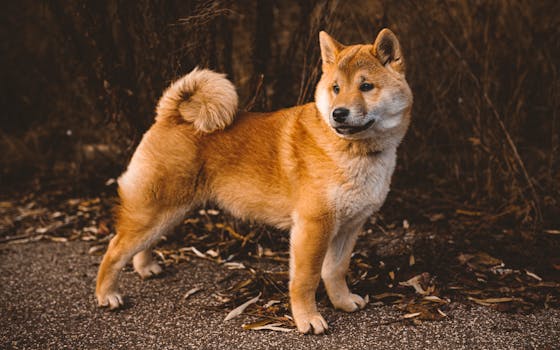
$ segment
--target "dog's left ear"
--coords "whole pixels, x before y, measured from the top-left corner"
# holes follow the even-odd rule
[[[324,31],[319,32],[319,38],[320,44],[321,54],[323,65],[330,64],[334,63],[338,54],[345,46],[337,41]]]
[[[401,48],[398,40],[394,33],[390,30],[384,27],[378,35],[373,45],[373,53],[384,66],[389,65],[396,71],[402,74],[405,74],[405,64],[404,59],[402,56]]]

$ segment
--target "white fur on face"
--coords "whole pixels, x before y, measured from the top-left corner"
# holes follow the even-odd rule
[[[368,112],[365,118],[351,106],[345,106],[351,110],[350,115],[348,119],[348,123],[356,126],[364,124],[375,119],[375,124],[370,128],[359,133],[346,135],[336,133],[339,137],[350,140],[367,139],[375,136],[377,132],[381,132],[395,128],[401,125],[404,119],[404,114],[410,103],[410,91],[405,82],[403,87],[400,83],[393,86],[389,85],[381,89],[380,94],[374,103],[367,105]],[[324,81],[320,81],[316,89],[315,100],[316,105],[324,121],[331,127],[332,94],[330,88]]]
[[[326,123],[330,126],[330,114],[331,110],[330,103],[331,105],[330,98],[330,94],[328,90],[322,86],[320,84],[317,88],[315,98],[316,102],[315,102],[318,109]]]
[[[398,115],[382,119],[379,123],[379,127],[383,129],[391,129],[398,126],[401,123],[402,119],[401,115]]]
[[[377,120],[377,128],[384,130],[391,129],[399,126],[402,121],[404,112],[408,106],[407,99],[398,91],[394,91],[393,89],[383,90],[381,97],[373,110],[373,114]]]

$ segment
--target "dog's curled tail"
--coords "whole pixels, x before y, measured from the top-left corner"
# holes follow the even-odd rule
[[[207,69],[200,69],[196,68],[170,85],[159,100],[156,111],[158,120],[179,117],[192,124],[196,130],[205,133],[210,133],[214,131],[223,129],[232,123],[234,117],[237,112],[238,102],[238,96],[234,86],[224,75]]]

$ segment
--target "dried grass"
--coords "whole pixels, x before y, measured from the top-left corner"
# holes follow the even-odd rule
[[[268,110],[310,101],[319,75],[318,31],[324,29],[345,43],[372,41],[380,28],[388,26],[399,35],[407,57],[409,80],[415,95],[414,122],[401,150],[394,191],[407,204],[421,209],[424,203],[446,202],[449,209],[477,211],[501,226],[557,229],[560,223],[560,130],[558,118],[560,95],[557,60],[560,54],[560,5],[554,1],[492,1],[440,0],[391,2],[376,0],[358,3],[335,1],[171,1],[161,5],[145,0],[132,7],[115,2],[63,4],[51,2],[11,3],[1,16],[10,29],[0,37],[6,55],[2,58],[3,80],[12,82],[1,98],[4,112],[0,143],[6,151],[2,156],[3,177],[13,182],[32,172],[28,178],[70,175],[90,183],[119,174],[140,136],[153,121],[153,107],[161,91],[171,80],[199,65],[226,72],[235,82],[248,110]],[[112,157],[86,154],[91,144],[117,147]]]

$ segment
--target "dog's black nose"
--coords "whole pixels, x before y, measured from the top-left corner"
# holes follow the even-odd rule
[[[346,108],[337,108],[332,112],[333,118],[336,122],[341,123],[345,122],[347,117],[348,117],[350,111]]]

